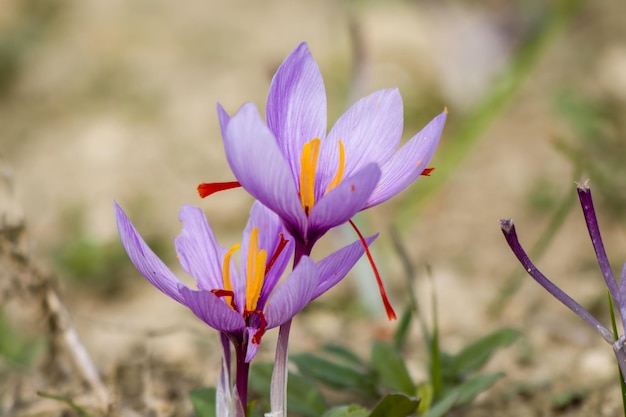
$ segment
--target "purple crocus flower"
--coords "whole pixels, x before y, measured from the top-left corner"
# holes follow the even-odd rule
[[[143,240],[121,208],[114,204],[118,227],[122,242],[133,264],[156,288],[188,308],[205,323],[218,330],[232,342],[235,348],[237,364],[237,382],[239,398],[245,404],[248,365],[255,355],[265,331],[287,322],[311,301],[327,291],[343,278],[364,252],[360,241],[349,245],[316,263],[305,255],[290,274],[279,284],[281,278],[292,256],[294,244],[293,239],[278,216],[257,201],[251,209],[249,221],[244,231],[242,243],[227,249],[218,245],[208,221],[200,208],[185,205],[180,211],[179,218],[183,223],[183,230],[175,240],[177,256],[184,270],[196,280],[197,290],[188,288],[154,253]],[[237,250],[241,250],[241,269],[236,268],[232,256]],[[368,244],[375,240],[374,236],[367,239]]]
[[[241,186],[253,196],[280,216],[288,230],[296,240],[296,257],[309,254],[315,242],[331,228],[348,222],[358,212],[386,201],[405,189],[422,174],[427,175],[432,170],[426,168],[436,148],[445,123],[447,112],[442,112],[403,146],[399,148],[403,127],[403,104],[398,89],[380,90],[358,101],[341,117],[327,135],[327,107],[324,83],[318,66],[310,53],[306,43],[301,43],[285,60],[274,75],[267,99],[265,124],[253,103],[244,104],[232,118],[218,104],[218,113],[227,159],[237,181],[225,183],[204,183],[197,188],[201,196],[205,197],[217,191]],[[386,304],[389,317],[394,316],[390,306]]]
[[[403,127],[403,104],[398,89],[380,90],[360,100],[341,116],[327,135],[326,94],[321,73],[306,44],[302,42],[285,60],[275,74],[270,87],[266,107],[266,126],[253,103],[246,103],[232,118],[218,104],[218,113],[228,162],[238,182],[253,196],[279,215],[293,236],[309,248],[331,228],[346,223],[358,212],[388,200],[404,190],[424,172],[435,151],[446,120],[446,111],[441,113],[399,150]],[[239,185],[233,182],[218,184],[203,184],[198,188],[202,196]]]

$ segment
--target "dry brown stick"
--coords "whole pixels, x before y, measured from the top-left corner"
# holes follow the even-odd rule
[[[87,350],[80,340],[77,330],[73,325],[68,312],[54,287],[55,277],[42,271],[29,255],[26,234],[26,224],[15,194],[12,171],[0,158],[0,263],[2,267],[0,271],[0,300],[4,300],[17,296],[40,306],[42,316],[49,318],[51,337],[55,340],[61,340],[63,346],[68,353],[77,370],[93,391],[98,401],[98,406],[104,410],[110,410],[112,397],[108,389],[102,380]]]

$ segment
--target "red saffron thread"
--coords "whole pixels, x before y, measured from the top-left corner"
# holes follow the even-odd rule
[[[200,197],[203,198],[207,197],[217,192],[231,189],[241,187],[241,184],[237,181],[233,181],[231,182],[205,183],[198,184],[197,190]]]
[[[393,320],[397,319],[396,313],[394,311],[387,296],[383,283],[378,270],[373,259],[366,242],[363,236],[357,227],[352,220],[349,220],[350,225],[351,225],[357,234],[364,248],[366,254],[376,278],[379,289],[384,306],[389,320]]]

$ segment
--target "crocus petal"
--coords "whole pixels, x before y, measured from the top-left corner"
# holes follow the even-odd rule
[[[224,136],[226,129],[227,126],[230,120],[230,117],[223,107],[218,102],[217,106],[217,110],[219,123],[222,136]]]
[[[322,295],[342,280],[364,253],[364,248],[360,240],[359,240],[331,254],[317,263],[320,279],[314,294],[312,300]],[[378,233],[365,239],[368,246],[378,237]]]
[[[185,305],[200,319],[213,328],[223,332],[241,332],[245,327],[245,322],[241,315],[233,310],[221,299],[209,291],[194,291],[188,288],[180,286],[179,289]]]
[[[319,278],[319,274],[316,265],[310,258],[303,256],[294,270],[275,291],[267,304],[264,312],[267,323],[267,329],[277,327],[293,317],[306,306],[311,299],[318,284]]]
[[[405,189],[419,177],[430,161],[435,151],[445,124],[447,112],[445,111],[436,117],[416,135],[392,156],[390,160],[381,167],[381,179],[375,191],[367,203],[367,208],[377,205],[395,196]]]
[[[260,329],[255,328],[251,327],[247,327],[248,339],[247,345],[246,352],[245,362],[248,363],[255,357],[260,345],[252,342],[253,338]]]
[[[200,290],[209,290],[223,288],[222,269],[223,260],[226,250],[217,244],[215,237],[203,211],[199,208],[186,205],[180,210],[179,220],[183,222],[183,228],[180,234],[175,240],[176,251],[180,262],[185,271],[195,278]]]
[[[290,229],[306,232],[306,218],[297,194],[296,186],[288,165],[275,142],[274,138],[263,122],[254,104],[247,103],[230,119],[224,137],[225,152],[230,166],[236,178],[250,194],[280,216]]]
[[[275,137],[287,161],[289,161],[294,178],[298,177],[300,170],[300,158],[303,144],[316,137],[321,138],[325,136],[327,127],[326,112],[327,107],[325,89],[323,79],[319,69],[308,48],[307,43],[301,43],[285,60],[279,68],[273,78],[268,95],[266,109],[266,117],[267,125]]]
[[[338,158],[338,147],[337,140],[342,140],[345,150],[345,162],[344,175],[349,176],[368,163],[374,162],[381,165],[391,157],[399,145],[403,128],[403,105],[401,96],[397,88],[377,91],[355,103],[338,119],[323,144],[319,163],[322,174],[329,182],[337,170]]]
[[[316,203],[309,216],[309,239],[313,241],[320,238],[324,233],[333,227],[340,225],[346,222],[362,209],[374,190],[380,178],[380,171],[376,164],[372,164],[367,165],[352,176],[344,180]]]
[[[183,284],[147,245],[138,233],[124,212],[115,201],[114,207],[119,233],[124,247],[134,265],[145,278],[153,285],[162,292],[180,303],[185,304],[178,288]]]

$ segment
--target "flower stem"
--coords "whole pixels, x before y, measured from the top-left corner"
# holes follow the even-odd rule
[[[601,271],[610,294],[613,300],[620,306],[619,296],[619,292],[617,284],[611,269],[601,236],[591,194],[587,181],[577,186],[577,190],[590,237],[592,242]]]
[[[271,380],[270,403],[271,412],[266,414],[266,417],[287,417],[287,386],[288,372],[287,368],[288,354],[288,346],[291,323],[291,319],[280,326],[275,359]],[[293,265],[294,270],[302,257],[310,255],[311,249],[310,245],[296,241]]]
[[[519,242],[513,221],[510,219],[501,219],[500,226],[507,242],[515,255],[530,276],[553,296],[594,328],[609,344],[614,345],[612,332],[601,323],[579,304],[565,293],[536,268],[536,267],[531,261]]]
[[[243,410],[247,410],[247,398],[248,382],[249,370],[250,364],[245,362],[246,354],[246,344],[242,343],[235,346],[236,358],[236,385],[237,391]]]

